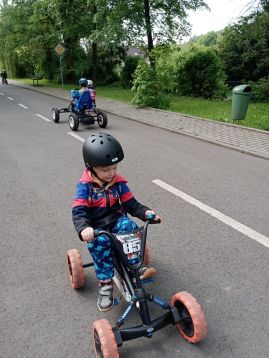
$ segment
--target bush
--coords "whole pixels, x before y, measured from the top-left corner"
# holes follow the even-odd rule
[[[137,67],[139,62],[139,58],[136,56],[128,56],[127,58],[126,56],[125,62],[120,75],[121,79],[122,86],[125,88],[130,88],[132,87],[133,77],[135,71]]]
[[[227,91],[227,89],[224,83],[225,76],[223,71],[221,61],[213,48],[201,48],[193,48],[193,50],[186,53],[179,63],[175,74],[177,83],[177,92],[182,95],[209,98],[217,98],[224,97]]]
[[[140,107],[145,107],[143,106],[165,109],[169,108],[170,102],[170,97],[167,95],[165,95],[159,91],[159,87],[156,79],[156,74],[154,70],[143,59],[139,63],[137,68],[134,74],[134,78],[132,90],[136,93],[133,98],[132,103]]]
[[[167,46],[160,46],[155,48],[154,51],[155,61],[156,65],[157,79],[159,86],[160,90],[165,93],[173,93],[175,86],[174,70],[179,51],[180,48],[173,45]]]
[[[250,85],[252,92],[252,100],[255,101],[268,101],[269,99],[269,77],[267,78],[263,78],[256,82],[248,82],[248,85]]]

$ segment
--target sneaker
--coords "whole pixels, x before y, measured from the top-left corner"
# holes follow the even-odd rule
[[[139,268],[140,279],[143,280],[150,278],[156,275],[156,269],[153,267],[148,267],[144,265]]]
[[[107,311],[111,309],[113,305],[113,286],[112,282],[107,283],[99,284],[99,297],[97,301],[97,305],[99,310],[102,311]]]

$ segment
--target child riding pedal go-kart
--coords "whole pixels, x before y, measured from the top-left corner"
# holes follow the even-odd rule
[[[94,98],[94,103],[93,103],[91,91],[88,87],[87,89],[88,81],[84,78],[79,79],[80,90],[72,90],[70,92],[72,100],[68,107],[64,108],[52,108],[52,118],[55,123],[58,123],[60,119],[60,113],[70,113],[69,118],[69,126],[73,131],[77,131],[80,123],[87,125],[93,124],[97,122],[100,128],[107,128],[107,117],[106,113],[96,108],[95,101],[95,95]]]
[[[155,332],[170,324],[175,325],[183,338],[191,343],[197,343],[205,338],[207,330],[205,316],[199,303],[190,293],[183,291],[174,294],[171,298],[170,302],[146,291],[143,286],[146,281],[156,274],[156,270],[150,266],[150,252],[147,243],[147,230],[149,224],[157,224],[161,222],[160,217],[153,211],[136,200],[127,185],[127,181],[117,173],[117,163],[123,160],[124,154],[120,143],[112,136],[102,132],[91,134],[83,145],[83,157],[86,168],[77,187],[72,210],[73,222],[80,239],[85,242],[94,262],[83,264],[78,249],[67,250],[67,261],[68,273],[71,285],[75,290],[84,286],[84,268],[94,266],[99,285],[99,296],[97,304],[100,311],[107,311],[122,300],[126,300],[126,307],[113,327],[106,318],[93,322],[92,329],[95,357],[119,358],[118,347],[122,346],[123,342],[141,337],[151,338]],[[141,324],[127,328],[123,327],[130,315],[135,309],[138,313]],[[158,305],[163,311],[157,318],[151,319],[150,304]],[[143,226],[139,227],[131,220],[127,214],[137,217],[145,222]],[[118,297],[116,297],[114,288],[118,288]]]
[[[87,80],[87,87],[90,92],[93,105],[96,107],[96,91],[92,80]]]

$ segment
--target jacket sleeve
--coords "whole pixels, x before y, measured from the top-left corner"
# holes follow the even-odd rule
[[[120,182],[118,187],[119,187],[120,200],[123,207],[125,211],[135,217],[138,217],[140,220],[145,221],[145,212],[150,209],[150,208],[142,204],[135,199],[133,194],[128,187],[126,183],[125,183]]]
[[[91,221],[89,209],[89,201],[88,199],[90,195],[90,188],[88,184],[86,183],[81,183],[81,182],[77,184],[76,191],[73,202],[72,213],[72,217],[73,223],[78,234],[81,240],[81,235],[80,235],[83,230],[88,227],[91,226]]]

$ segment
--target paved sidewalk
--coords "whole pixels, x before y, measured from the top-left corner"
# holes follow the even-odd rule
[[[97,99],[98,107],[107,112],[146,124],[193,137],[236,150],[269,160],[269,132],[244,127],[210,120],[203,119],[166,111],[149,108],[138,109],[126,103],[99,97],[97,92]],[[59,88],[39,87],[26,85],[10,80],[10,84],[18,85],[19,86],[44,93],[70,101],[70,97],[69,92]]]

